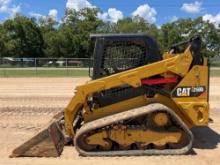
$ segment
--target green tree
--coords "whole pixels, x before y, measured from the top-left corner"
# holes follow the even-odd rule
[[[167,51],[172,44],[177,43],[181,41],[187,40],[192,37],[196,35],[198,35],[202,37],[202,53],[204,56],[211,57],[215,56],[220,50],[219,40],[220,38],[219,34],[217,30],[213,24],[208,22],[204,22],[202,18],[203,17],[200,17],[196,19],[180,19],[174,22],[165,24],[161,27],[158,41],[163,51]]]
[[[0,58],[4,56],[6,50],[5,49],[5,31],[2,24],[0,24]]]
[[[91,33],[96,33],[101,25],[103,25],[103,22],[97,18],[97,14],[99,10],[95,8],[85,8],[78,12],[75,12],[77,11],[71,9],[67,9],[65,16],[63,19],[63,23],[60,27],[58,32],[60,37],[61,37],[62,43],[62,49],[63,55],[65,52],[65,57],[78,57],[82,58],[91,56],[91,44],[92,44],[89,37]]]
[[[110,31],[112,33],[142,33],[147,34],[151,36],[156,39],[160,36],[159,35],[157,27],[153,24],[148,23],[144,18],[137,16],[133,18],[128,17],[118,21],[117,23],[106,23],[106,24],[105,28],[110,29],[103,32],[107,32]]]
[[[195,35],[199,35],[203,38],[202,53],[208,57],[213,57],[220,54],[220,30],[211,23],[203,21],[202,17],[194,19],[180,19],[174,22],[163,24],[160,29],[154,24],[149,23],[141,17],[129,18],[125,18],[115,23],[101,21],[97,17],[99,9],[93,8],[87,8],[79,11],[68,9],[66,10],[65,15],[61,22],[58,22],[49,16],[43,17],[38,20],[19,15],[16,15],[13,19],[9,19],[2,23],[0,23],[0,56],[17,57],[54,57],[58,58],[62,57],[77,58],[81,58],[90,57],[92,53],[92,43],[89,36],[92,33],[144,33],[150,35],[158,41],[162,52],[168,51],[170,46],[175,43],[186,40]]]
[[[46,57],[54,58],[58,58],[58,57],[62,56],[62,55],[60,51],[60,43],[61,43],[58,32],[59,32],[59,26],[58,22],[49,16],[44,16],[39,19],[38,23],[40,27],[44,42],[44,45],[43,50]]]
[[[43,39],[40,28],[34,20],[28,18],[20,15],[16,15],[13,19],[9,19],[7,20],[3,23],[3,27],[5,30],[6,35],[5,40],[6,54],[7,56],[16,57],[42,57],[43,55]]]
[[[45,17],[41,17],[39,20],[39,26],[41,27],[41,31],[44,32],[51,31],[55,31],[57,29],[58,23],[58,22],[49,16]]]

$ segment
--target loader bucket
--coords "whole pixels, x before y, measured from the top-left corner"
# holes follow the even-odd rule
[[[32,138],[14,150],[10,156],[11,158],[18,157],[59,157],[61,154],[62,153],[65,141],[64,136],[59,126],[58,121],[55,121],[54,119],[54,121],[50,123],[47,127],[37,134]]]

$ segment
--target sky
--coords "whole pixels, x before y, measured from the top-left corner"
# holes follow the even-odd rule
[[[0,0],[0,21],[3,21],[14,16],[18,12],[26,16],[30,17],[34,17],[38,18],[48,16],[60,21],[62,18],[67,7],[68,8],[79,10],[86,7],[94,8],[92,7],[97,7],[102,11],[98,14],[98,18],[107,21],[116,22],[120,19],[125,17],[129,17],[140,16],[150,23],[155,23],[158,27],[165,23],[174,21],[180,18],[195,18],[199,16],[202,16],[204,20],[208,20],[216,25],[220,24],[220,0],[159,0],[94,0]]]

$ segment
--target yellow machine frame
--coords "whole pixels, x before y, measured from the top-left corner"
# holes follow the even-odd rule
[[[173,109],[179,117],[184,121],[186,125],[190,128],[197,125],[207,125],[209,116],[208,93],[198,97],[187,97],[175,98],[171,96],[170,98],[157,94],[152,98],[148,98],[145,96],[141,96],[124,101],[108,106],[91,110],[87,104],[87,100],[93,93],[98,92],[112,88],[122,86],[126,84],[136,88],[142,86],[141,81],[142,79],[151,77],[156,75],[169,76],[169,74],[173,75],[177,75],[183,78],[176,88],[179,86],[205,86],[208,90],[208,69],[207,62],[208,61],[204,60],[204,65],[194,65],[190,70],[193,59],[190,49],[188,46],[184,53],[178,54],[173,55],[168,53],[164,55],[164,60],[144,66],[133,69],[116,74],[103,78],[87,82],[85,85],[78,86],[76,89],[75,96],[74,96],[65,110],[65,125],[66,131],[69,135],[73,137],[75,136],[75,132],[73,128],[73,123],[79,111],[83,109],[83,115],[85,122],[89,122],[93,120],[98,119],[104,116],[110,115],[128,110],[134,108],[146,105],[153,102],[159,102]]]

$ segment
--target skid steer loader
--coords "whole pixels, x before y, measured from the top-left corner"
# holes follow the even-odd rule
[[[57,115],[53,118],[48,126],[31,139],[14,150],[10,157],[18,157],[22,156],[35,157],[55,157],[60,156],[65,145],[72,139],[73,144],[81,156],[119,156],[142,155],[171,155],[184,154],[188,152],[192,149],[193,139],[191,128],[195,126],[207,126],[209,118],[209,73],[208,60],[202,57],[200,51],[201,45],[201,41],[200,37],[193,37],[188,41],[176,44],[171,47],[170,51],[161,55],[156,43],[151,37],[143,34],[101,34],[90,36],[94,44],[94,64],[92,69],[90,69],[90,75],[92,80],[76,88],[75,94],[63,113]],[[184,51],[180,50],[184,47]]]

